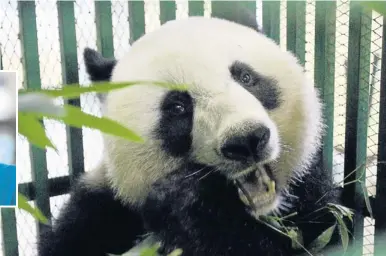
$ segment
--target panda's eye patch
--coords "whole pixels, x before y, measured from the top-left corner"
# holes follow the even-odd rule
[[[236,62],[231,65],[230,70],[230,71],[232,78],[244,86],[251,87],[249,86],[254,86],[261,82],[262,78],[260,75],[255,72],[252,68],[245,64],[240,62]]]
[[[249,65],[240,61],[234,61],[229,67],[229,71],[232,79],[247,90],[260,101],[265,108],[269,110],[272,110],[276,108],[280,105],[280,92],[277,81],[270,77],[265,76],[257,72]]]
[[[241,82],[242,82],[247,85],[249,84],[252,79],[250,74],[247,72],[245,71],[241,73],[240,78]]]
[[[177,115],[181,115],[185,113],[186,111],[186,110],[185,106],[181,103],[172,103],[166,107],[166,109],[170,114]]]
[[[170,91],[168,94],[165,98],[161,107],[162,111],[166,114],[170,116],[180,116],[192,112],[192,100],[190,96],[190,95],[185,92]]]
[[[192,135],[191,135],[193,124],[194,100],[188,92],[170,90],[172,91],[167,92],[161,102],[160,109],[160,118],[159,123],[154,131],[156,138],[162,141],[163,150],[173,156],[183,156],[189,152],[192,142]]]

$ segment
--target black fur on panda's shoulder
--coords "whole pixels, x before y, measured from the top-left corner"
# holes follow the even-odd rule
[[[226,256],[243,255],[296,255],[303,252],[292,249],[289,238],[266,226],[249,215],[239,197],[236,186],[219,173],[214,171],[210,168],[192,164],[189,164],[157,182],[154,186],[142,210],[146,227],[156,233],[164,243],[162,253],[168,253],[176,248],[181,248],[184,252],[183,256],[198,255],[222,255]],[[293,188],[292,193],[298,198],[293,200],[293,211],[298,214],[288,220],[302,231],[304,242],[306,247],[324,231],[335,223],[336,219],[328,210],[320,211],[316,214],[314,212],[330,203],[340,204],[340,191],[333,183],[331,173],[322,168],[318,160],[310,169],[310,173],[304,176],[303,182]],[[340,243],[338,231],[336,230],[326,250]],[[197,170],[201,170],[198,175],[193,175]]]
[[[112,190],[106,187],[90,188],[81,182],[73,188],[70,199],[61,212],[58,218],[54,221],[54,225],[46,229],[40,237],[38,244],[38,256],[82,256],[86,255],[99,256],[104,256],[108,253],[121,254],[127,251],[136,244],[137,239],[140,239],[144,232],[141,218],[135,211],[123,205],[120,201],[115,198]]]

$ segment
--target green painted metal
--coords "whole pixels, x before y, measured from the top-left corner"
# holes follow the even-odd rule
[[[77,47],[75,26],[74,1],[58,1],[57,4],[58,14],[59,34],[60,48],[61,54],[62,76],[63,84],[73,84],[79,82],[78,69]],[[84,172],[84,161],[83,140],[82,129],[66,126],[68,156],[69,172],[72,183]],[[79,107],[81,106],[80,99],[72,99],[67,101],[68,104]]]
[[[174,1],[167,0],[163,1],[160,1],[160,20],[161,24],[163,24],[168,21],[177,19],[176,18],[176,2]]]
[[[22,47],[23,65],[24,70],[25,86],[28,88],[40,88],[41,86],[38,45],[36,21],[35,2],[33,1],[19,1],[18,5],[20,28],[20,38]],[[48,184],[48,172],[46,162],[46,151],[31,145],[30,145],[30,157],[31,161],[32,177],[35,184],[36,192],[36,198],[35,202],[37,207],[41,210],[44,215],[49,218],[51,216],[50,212],[50,208]],[[38,223],[38,232],[41,232],[45,225]]]
[[[254,1],[213,1],[211,2],[212,10],[212,16],[223,16],[224,14],[228,16],[228,14],[234,15],[238,15],[237,11],[239,10],[246,9],[253,11],[255,17],[256,13],[256,2]]]
[[[324,113],[323,113],[326,126],[326,133],[323,138],[323,152],[322,152],[324,163],[324,168],[330,170],[332,173],[333,161],[333,137],[334,115],[334,104],[335,52],[335,37],[336,15],[336,1],[317,1],[315,8],[315,31],[319,31],[315,35],[315,63],[314,70],[315,86],[319,89],[324,105]]]
[[[2,226],[2,230],[3,234],[2,233],[3,250],[4,256],[18,256],[19,254],[18,250],[17,229],[15,211],[15,209],[11,208],[2,208],[1,211]]]
[[[97,47],[99,51],[105,57],[109,58],[114,56],[113,32],[112,18],[111,7],[111,1],[95,1],[95,14],[96,20],[97,42]]]
[[[128,3],[129,15],[128,19],[129,21],[130,33],[130,37],[129,41],[131,45],[134,42],[143,35],[145,34],[145,16],[144,1],[129,1]]]
[[[204,14],[204,1],[192,1],[190,0],[188,4],[189,12],[189,16],[203,16]]]
[[[363,190],[361,184],[357,182],[349,183],[359,179],[364,184],[366,175],[362,175],[365,171],[365,166],[367,146],[368,108],[369,96],[370,51],[371,41],[371,13],[361,8],[361,6],[351,2],[350,5],[349,30],[348,69],[346,117],[345,157],[345,168],[344,173],[346,178],[345,182],[350,184],[344,186],[343,196],[344,202],[347,206],[360,211],[364,201]],[[356,240],[351,242],[356,245],[362,245],[363,243],[363,226],[364,222],[363,217],[359,212],[354,215],[354,224],[351,231]],[[362,255],[362,246],[359,246],[354,255]],[[348,176],[353,170],[357,170],[355,175]]]
[[[385,205],[386,199],[386,18],[384,15],[383,20],[382,56],[381,75],[381,81],[380,100],[379,104],[380,108],[379,116],[378,153],[377,178],[375,205],[376,205],[375,218],[376,219],[375,224],[374,242],[375,246],[374,252],[374,256],[384,256],[385,253],[384,248],[385,243],[386,221],[386,203]]]
[[[234,1],[230,2],[222,1],[211,1],[212,11],[211,16],[234,21],[234,22],[246,25],[250,27],[256,28],[256,21],[252,19],[256,19],[256,2],[250,1]],[[251,11],[249,15],[245,14],[245,10]]]
[[[265,0],[262,2],[263,16],[263,30],[267,36],[274,40],[278,45],[280,42],[280,1],[269,1]]]
[[[306,43],[305,39],[306,27],[305,29],[306,24],[305,20],[306,14],[306,1],[288,1],[287,4],[287,49],[296,55],[302,65],[306,64],[305,63],[305,43]]]
[[[49,192],[49,197],[53,197],[69,193],[71,184],[70,177],[71,176],[60,176],[62,177],[58,177],[52,178],[48,180]],[[36,191],[35,184],[31,182],[28,182],[24,183],[18,184],[18,191],[27,197],[29,201],[31,201],[35,200],[36,196]]]

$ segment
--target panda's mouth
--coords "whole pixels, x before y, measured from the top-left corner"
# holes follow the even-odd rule
[[[248,171],[234,179],[235,183],[238,188],[240,198],[250,211],[255,215],[263,215],[268,213],[274,209],[275,202],[277,197],[276,184],[272,174],[272,171],[270,166],[268,164],[256,167],[252,170]]]

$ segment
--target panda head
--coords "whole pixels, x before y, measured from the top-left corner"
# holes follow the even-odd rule
[[[136,143],[112,136],[105,135],[105,161],[108,177],[119,198],[132,205],[141,205],[153,182],[189,161],[211,166],[233,180],[238,178],[253,196],[259,213],[264,214],[280,207],[281,197],[294,177],[299,176],[308,165],[319,145],[321,130],[321,107],[317,93],[294,56],[283,50],[271,40],[252,28],[222,19],[198,17],[191,17],[186,19],[168,22],[155,31],[147,34],[134,43],[127,54],[119,61],[107,60],[93,50],[87,49],[84,54],[87,68],[92,80],[108,80],[118,82],[146,80],[188,85],[188,91],[176,91],[153,85],[137,85],[109,92],[104,102],[104,114],[135,131],[145,139],[145,143]]]

